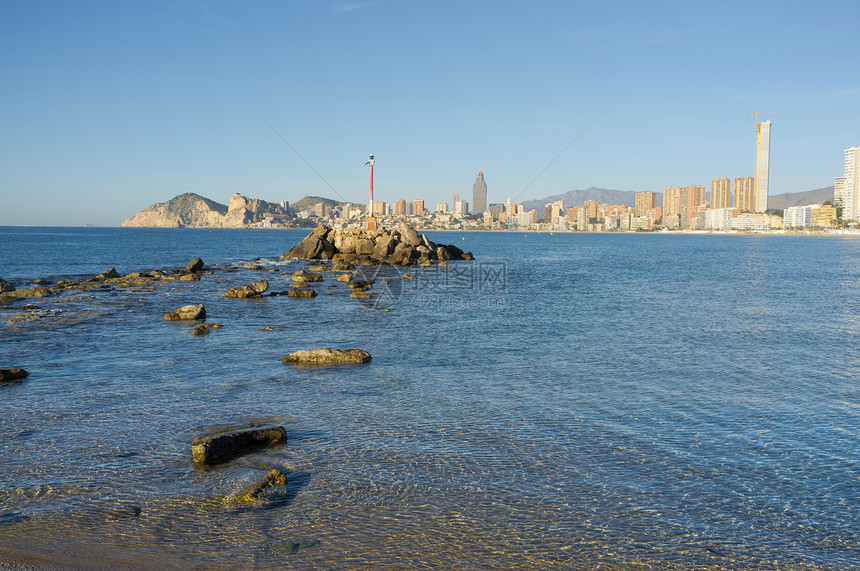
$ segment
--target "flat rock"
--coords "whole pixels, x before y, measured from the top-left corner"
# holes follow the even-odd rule
[[[288,291],[287,295],[291,298],[309,298],[316,297],[317,295],[316,291],[311,288],[304,288],[298,287]]]
[[[200,281],[202,277],[198,274],[194,273],[187,273],[189,274],[184,274],[178,279],[181,281]]]
[[[320,273],[309,272],[304,270],[300,270],[292,274],[292,280],[295,282],[323,282],[323,277]]]
[[[269,285],[267,280],[261,280],[239,288],[233,288],[221,295],[221,297],[230,298],[246,298],[257,297],[268,289]]]
[[[314,365],[360,364],[371,361],[371,356],[368,352],[358,349],[350,349],[342,350],[330,348],[319,348],[312,350],[304,350],[296,351],[287,355],[282,358],[282,362],[287,363]]]
[[[192,443],[192,455],[194,463],[209,464],[221,462],[247,449],[283,443],[287,441],[287,430],[281,426],[269,428],[244,429],[202,438],[195,438]]]
[[[11,297],[24,298],[45,297],[54,296],[57,292],[53,288],[34,287],[32,288],[25,288],[17,289],[10,293]]]
[[[15,367],[8,369],[0,369],[0,382],[11,382],[20,380],[25,378],[30,374],[26,370],[19,368]]]
[[[206,318],[206,311],[203,303],[196,305],[186,305],[164,315],[164,320],[201,320]]]

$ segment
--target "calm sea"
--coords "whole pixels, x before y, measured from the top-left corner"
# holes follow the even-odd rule
[[[0,386],[0,558],[74,568],[313,568],[860,569],[860,240],[807,237],[458,233],[430,234],[431,239],[472,250],[478,259],[441,268],[407,268],[414,281],[401,280],[402,268],[380,268],[373,302],[353,300],[334,276],[317,285],[318,298],[220,299],[221,292],[265,277],[272,292],[288,289],[289,274],[305,264],[277,258],[303,237],[303,231],[0,228],[0,276],[22,288],[31,280],[93,275],[114,266],[120,273],[181,267],[198,255],[213,269],[201,282],[169,281],[151,288],[74,292],[0,306],[0,367],[22,366],[32,374],[21,383]],[[191,440],[213,429],[274,422],[288,429],[289,442],[206,470],[191,465]],[[367,366],[319,369],[287,367],[279,359],[292,350],[327,347],[364,348],[374,356]],[[289,485],[251,506],[230,501],[232,495],[264,476],[272,466],[289,473]],[[187,303],[202,303],[221,328],[202,338],[191,335],[192,324],[163,321],[163,314]],[[255,257],[264,271],[244,268]]]

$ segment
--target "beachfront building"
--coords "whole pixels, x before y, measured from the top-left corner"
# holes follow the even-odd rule
[[[710,230],[724,231],[732,229],[732,220],[734,212],[741,213],[732,208],[726,207],[724,208],[709,209],[704,212],[703,229]]]
[[[819,228],[831,226],[837,217],[837,212],[836,207],[832,205],[823,204],[812,209],[810,213],[810,225]]]
[[[753,177],[745,176],[747,177],[739,177],[734,179],[734,199],[733,206],[745,212],[749,212],[753,210],[754,200],[754,192],[755,190]]]
[[[731,204],[730,180],[727,178],[711,179],[710,200],[710,205],[711,209],[721,209],[730,208]]]
[[[812,210],[820,207],[821,205],[816,204],[814,205],[810,205],[789,207],[784,210],[784,228],[803,228],[813,226],[812,221]]]
[[[842,192],[842,219],[852,221],[860,221],[860,147],[852,147],[845,150],[845,161],[844,184]]]
[[[756,123],[756,131],[757,135],[756,144],[755,190],[754,195],[754,212],[764,212],[767,210],[769,175],[770,141],[771,135],[771,121]]]
[[[484,174],[482,170],[480,170],[473,184],[473,198],[472,205],[475,213],[483,213],[487,208],[487,186],[484,179]]]

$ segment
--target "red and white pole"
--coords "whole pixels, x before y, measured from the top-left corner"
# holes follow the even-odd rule
[[[370,167],[370,202],[368,211],[367,224],[367,229],[376,229],[375,219],[373,215],[373,208],[374,204],[373,195],[373,172],[375,160],[373,154],[371,154],[368,163]]]

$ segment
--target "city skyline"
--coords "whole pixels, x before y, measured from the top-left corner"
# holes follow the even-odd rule
[[[860,20],[860,8],[854,2],[826,2],[813,5],[763,4],[769,25],[761,26],[740,1],[708,5],[582,5],[550,3],[526,7],[511,2],[349,3],[334,0],[310,3],[259,2],[249,6],[220,3],[120,4],[87,2],[4,3],[0,8],[0,69],[5,77],[0,146],[0,224],[112,225],[148,205],[188,191],[221,197],[242,191],[273,202],[323,194],[342,201],[365,202],[367,194],[366,156],[377,152],[376,197],[391,201],[403,194],[434,204],[463,193],[478,167],[489,173],[494,196],[526,200],[590,186],[639,192],[754,174],[753,110],[768,109],[779,130],[771,151],[770,193],[779,194],[829,186],[842,169],[841,150],[858,144],[860,79],[844,70],[857,68],[853,22]],[[725,42],[721,30],[731,29],[739,41]],[[716,77],[731,79],[712,89]]]

